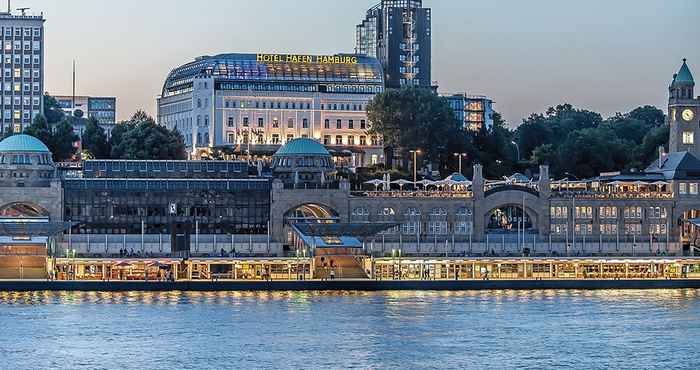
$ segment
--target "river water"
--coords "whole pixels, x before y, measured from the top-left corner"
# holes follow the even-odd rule
[[[284,369],[349,368],[406,369],[459,368],[569,368],[573,369],[648,368],[700,369],[700,290],[596,291],[543,291],[430,292],[379,292],[185,293],[181,292],[145,293],[58,292],[0,293],[0,369],[242,369],[261,368]]]

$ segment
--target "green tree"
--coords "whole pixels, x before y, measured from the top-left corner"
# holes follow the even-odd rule
[[[79,139],[73,130],[73,126],[68,119],[64,119],[55,126],[49,147],[53,155],[53,160],[56,162],[60,162],[68,160],[72,158],[77,150],[74,144]]]
[[[423,160],[445,164],[447,148],[445,139],[458,135],[461,129],[455,116],[446,99],[438,96],[427,89],[412,87],[405,87],[400,89],[392,89],[376,95],[367,107],[368,120],[373,124],[367,132],[371,135],[379,135],[383,137],[387,151],[398,151],[403,158],[409,158],[409,150],[420,149],[424,152]]]
[[[37,115],[29,126],[25,127],[24,132],[26,134],[35,137],[41,141],[51,149],[53,144],[53,133],[46,118],[42,115]]]
[[[64,119],[65,114],[56,99],[48,94],[44,94],[44,115],[49,124],[54,124],[58,123]]]
[[[132,117],[130,121],[118,124],[112,131],[111,148],[111,152],[112,158],[119,159],[148,159],[152,160],[185,159],[186,155],[184,140],[178,131],[168,129],[155,123],[154,119],[142,111],[137,111]]]
[[[82,142],[83,150],[88,152],[92,158],[99,159],[106,159],[110,158],[111,151],[110,144],[107,138],[107,136],[104,130],[99,124],[96,118],[92,117],[87,120],[85,130],[82,136]]]

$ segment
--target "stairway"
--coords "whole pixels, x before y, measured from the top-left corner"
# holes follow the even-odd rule
[[[332,269],[335,273],[335,279],[367,279],[368,277],[361,265],[353,256],[326,256],[325,259],[326,264],[325,268],[319,258],[316,262],[316,267],[314,271],[314,278],[321,279],[330,279],[330,274],[331,268],[329,263],[332,259],[334,267]]]

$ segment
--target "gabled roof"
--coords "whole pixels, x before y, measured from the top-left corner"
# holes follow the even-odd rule
[[[659,159],[655,161],[644,171],[648,173],[662,173],[667,180],[676,179],[695,179],[700,178],[700,160],[688,152],[684,151],[665,154],[659,166]]]

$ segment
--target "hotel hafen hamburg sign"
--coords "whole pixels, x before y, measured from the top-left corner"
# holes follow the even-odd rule
[[[257,54],[256,61],[258,62],[281,63],[294,63],[317,64],[357,64],[359,59],[355,56],[332,56],[334,55],[327,56],[319,55],[321,56],[305,55],[279,54]]]

